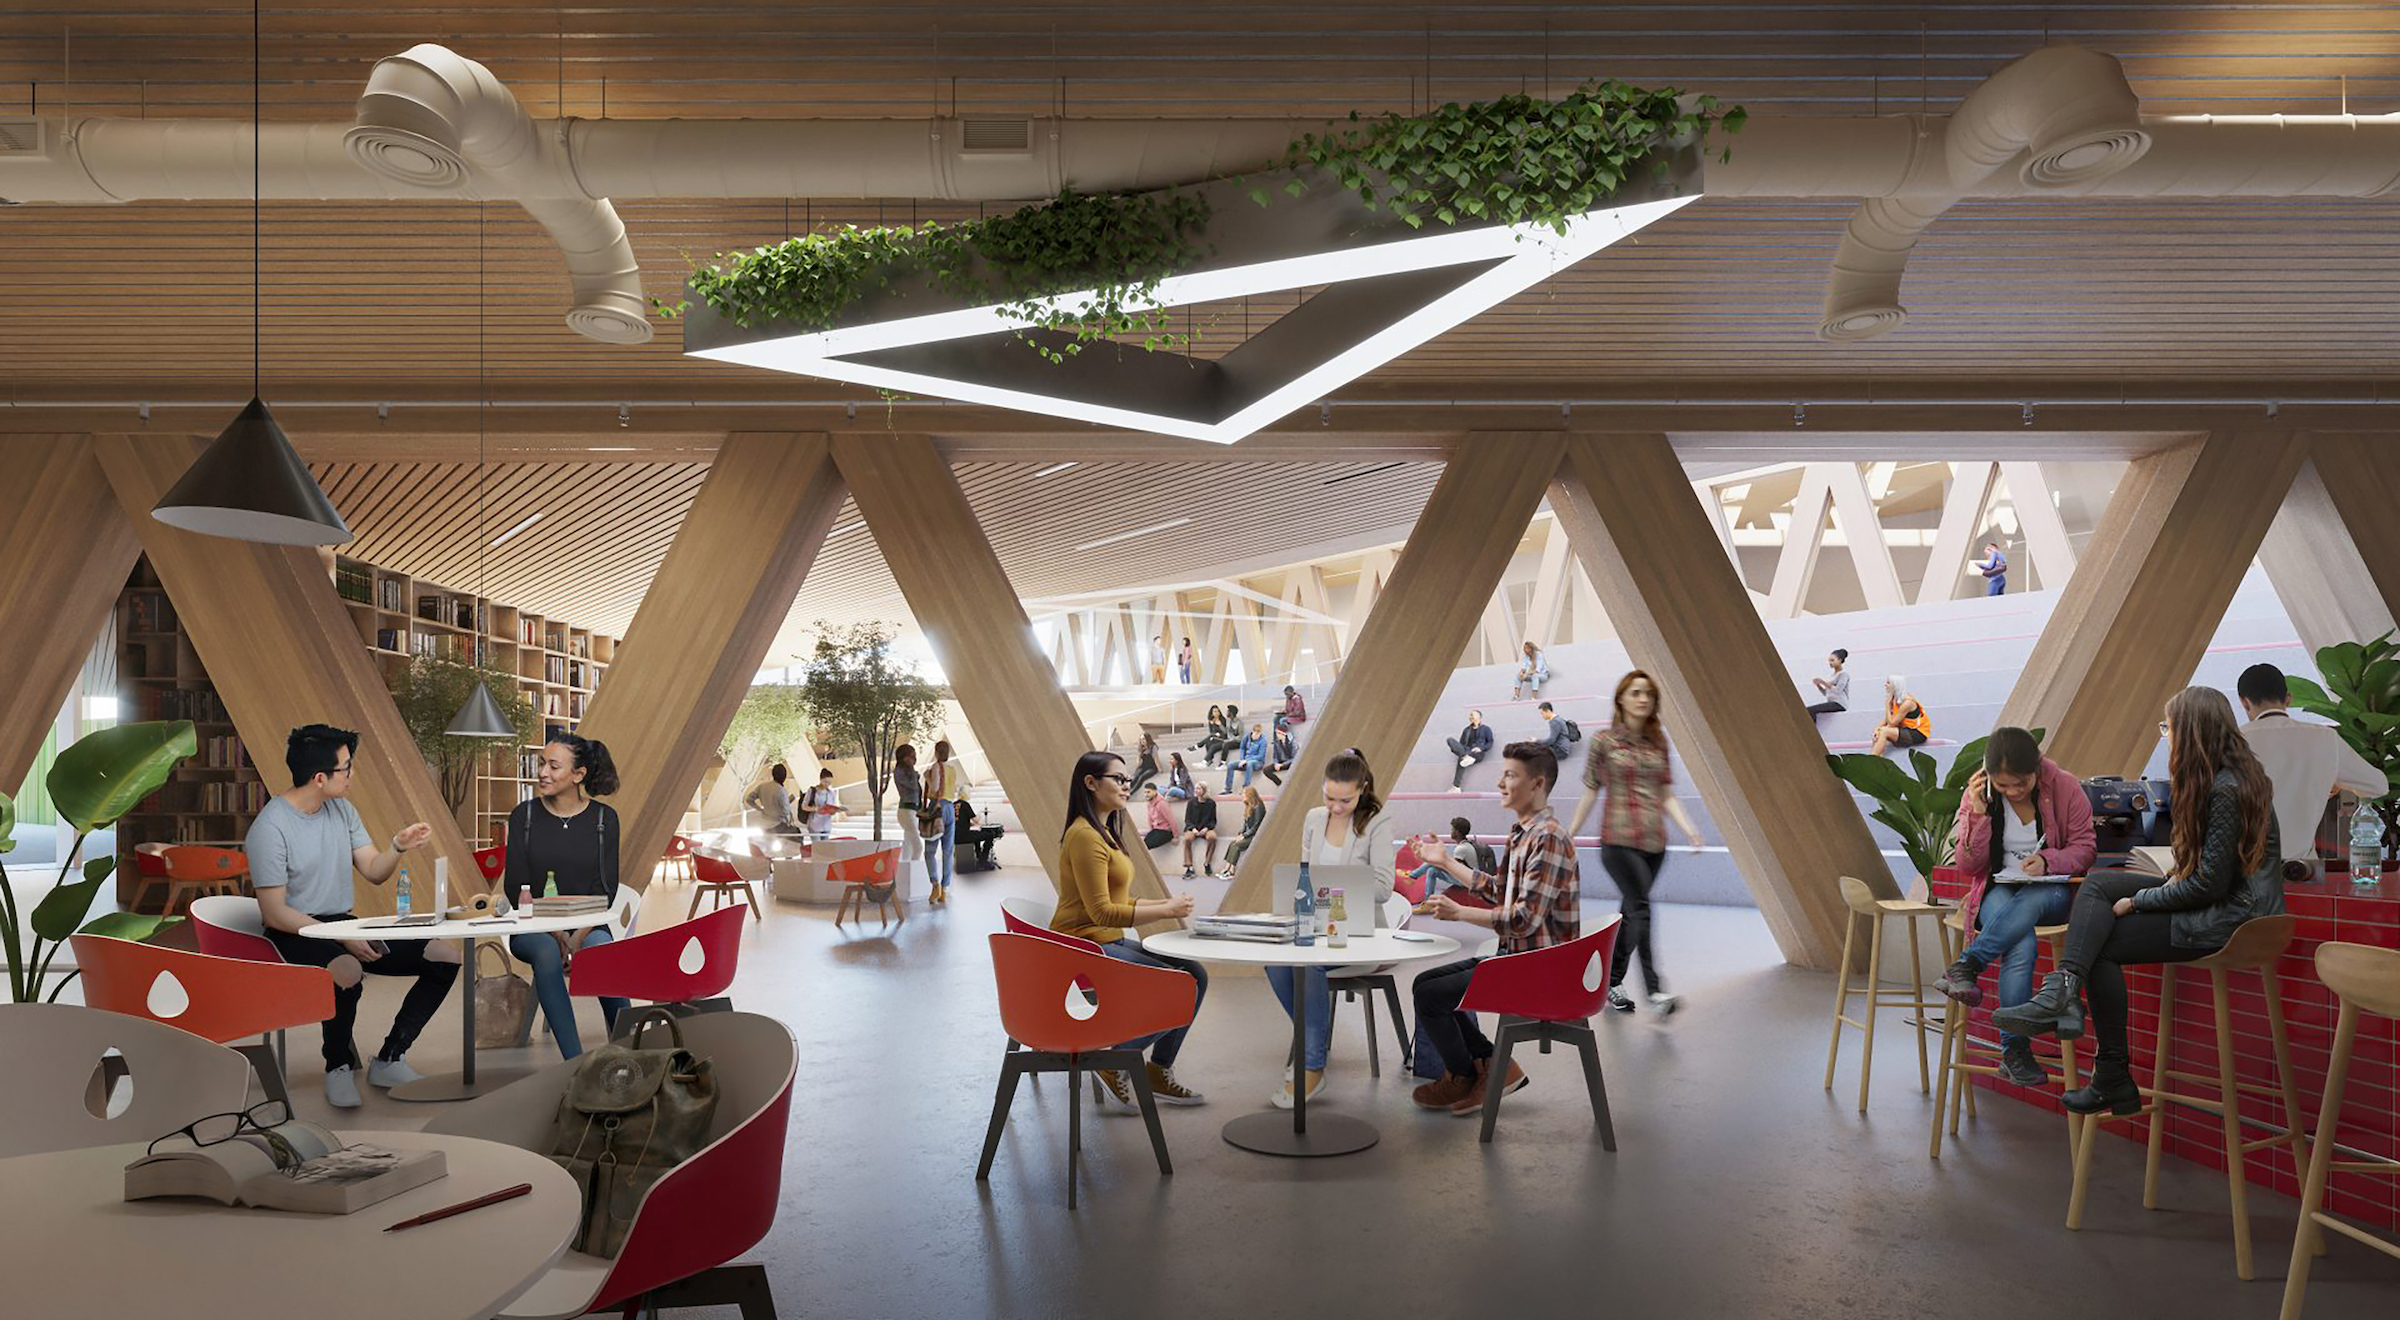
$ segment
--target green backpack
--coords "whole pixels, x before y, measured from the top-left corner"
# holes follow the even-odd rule
[[[573,1250],[610,1259],[618,1255],[643,1196],[656,1181],[707,1144],[719,1092],[711,1061],[694,1057],[684,1045],[677,1019],[665,1008],[638,1009],[622,1042],[613,1040],[582,1056],[559,1103],[550,1158],[568,1172],[582,1191],[583,1211]],[[674,1039],[672,1048],[641,1048],[643,1029],[663,1021]]]

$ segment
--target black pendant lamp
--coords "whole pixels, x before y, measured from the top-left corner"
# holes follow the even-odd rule
[[[478,375],[479,379],[478,500],[476,535],[478,542],[478,598],[480,603],[488,584],[485,566],[487,519],[485,507],[486,475],[484,417],[489,404],[486,377],[484,266],[484,203],[478,201]],[[479,676],[470,695],[444,731],[449,736],[511,740],[519,735],[497,703],[484,680]],[[476,613],[478,634],[486,631],[480,608]],[[486,643],[480,634],[477,639],[478,649]]]
[[[300,458],[260,397],[259,333],[260,313],[259,217],[261,172],[259,16],[254,2],[253,235],[253,399],[153,508],[155,519],[189,532],[256,542],[291,545],[334,545],[350,542],[354,535]]]

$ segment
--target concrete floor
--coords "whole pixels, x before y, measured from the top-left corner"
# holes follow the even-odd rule
[[[1361,1020],[1353,1006],[1339,1023],[1329,1105],[1379,1124],[1381,1144],[1345,1159],[1286,1162],[1229,1147],[1218,1134],[1225,1120],[1263,1107],[1290,1035],[1262,977],[1218,974],[1178,1071],[1210,1104],[1162,1111],[1176,1174],[1158,1175],[1137,1117],[1088,1115],[1080,1209],[1065,1209],[1063,1077],[1022,1089],[989,1184],[971,1179],[1003,1048],[985,942],[1002,896],[1048,892],[1038,871],[962,876],[948,911],[915,910],[898,931],[845,934],[824,910],[778,907],[752,930],[734,1000],[791,1024],[802,1058],[777,1231],[761,1246],[784,1317],[1130,1316],[1439,1315],[1814,1317],[2274,1316],[2296,1212],[2291,1199],[2251,1190],[2259,1280],[2234,1279],[2222,1175],[2170,1159],[2158,1213],[2140,1209],[2141,1148],[2106,1140],[2083,1233],[2063,1230],[2069,1171],[2059,1119],[1996,1100],[1937,1164],[1925,1157],[1929,1102],[1916,1091],[1914,1051],[1900,1029],[1882,1035],[1871,1114],[1855,1113],[1855,1036],[1831,1094],[1821,1090],[1830,978],[1784,967],[1753,910],[1669,906],[1660,915],[1660,946],[1687,1008],[1672,1019],[1610,1017],[1600,1025],[1620,1151],[1600,1150],[1571,1052],[1526,1060],[1535,1083],[1509,1100],[1495,1144],[1479,1145],[1474,1123],[1416,1110],[1388,1051],[1384,1079],[1367,1079]],[[2400,1264],[2338,1239],[2311,1279],[2309,1317],[2391,1317],[2400,1306]],[[294,1087],[310,1117],[324,1117],[312,1030],[293,1035]],[[428,1073],[456,1064],[457,1017],[445,1009],[412,1059]],[[343,1127],[415,1127],[429,1112],[373,1094]],[[372,1045],[397,1001],[397,988],[373,981],[360,1032]],[[647,925],[680,918],[687,890],[654,892]],[[583,1004],[586,1042],[599,1037],[596,1008]]]

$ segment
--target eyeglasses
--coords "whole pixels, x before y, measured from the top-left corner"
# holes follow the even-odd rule
[[[267,1100],[246,1110],[207,1115],[150,1142],[144,1155],[154,1154],[158,1145],[180,1137],[188,1139],[195,1148],[203,1148],[232,1140],[246,1131],[255,1131],[265,1138],[278,1169],[296,1167],[300,1162],[297,1152],[271,1129],[290,1121],[292,1117],[288,1104],[282,1100]]]
[[[1121,773],[1113,773],[1099,776],[1099,778],[1115,782],[1124,788],[1130,789],[1132,782],[1130,777]]]
[[[356,769],[355,762],[340,764],[328,771],[328,775],[354,775]]]
[[[2157,730],[2160,736],[2165,737],[2170,736],[2170,723],[2166,720],[2162,720],[2158,722]]]

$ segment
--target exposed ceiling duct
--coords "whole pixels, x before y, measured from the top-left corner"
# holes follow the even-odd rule
[[[258,142],[262,196],[282,200],[469,198],[518,202],[551,232],[565,253],[576,290],[568,324],[593,339],[635,343],[650,336],[638,273],[610,197],[1018,200],[1078,190],[1141,190],[1196,182],[1271,166],[1293,138],[1328,125],[1304,120],[919,119],[915,120],[533,120],[485,67],[436,45],[421,45],[378,63],[352,123],[267,124],[257,134],[243,121],[48,117],[13,121],[15,149],[0,151],[0,200],[67,204],[250,198],[252,142]],[[1869,198],[1847,227],[1831,276],[1821,332],[1829,338],[1866,338],[1901,322],[1898,288],[1910,247],[1932,222],[1963,199],[2015,197],[2381,197],[2400,184],[2400,116],[2141,117],[2114,59],[2070,46],[2051,46],[2004,67],[1948,116],[1750,118],[1727,161],[1710,161],[1702,185],[1707,197]]]

